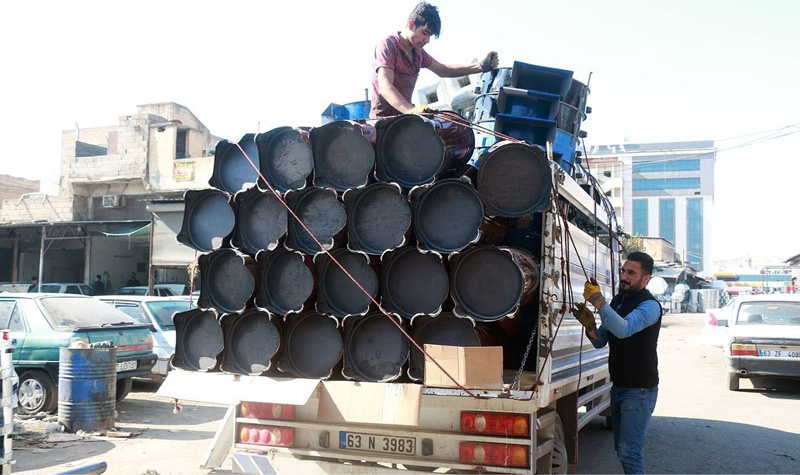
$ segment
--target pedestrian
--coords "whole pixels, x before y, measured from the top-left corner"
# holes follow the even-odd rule
[[[96,280],[93,282],[92,287],[93,290],[95,295],[100,295],[104,294],[105,290],[105,287],[102,281],[102,277],[99,273],[97,276],[96,274]]]
[[[446,65],[438,62],[423,49],[430,42],[431,36],[439,37],[441,29],[441,21],[436,7],[424,1],[417,4],[411,13],[403,30],[382,40],[375,48],[371,85],[372,85],[370,118],[375,118],[398,115],[402,113],[419,113],[431,111],[425,106],[415,106],[411,102],[413,92],[420,70],[425,67],[441,77],[459,77],[475,73],[486,72],[497,68],[499,60],[497,52],[490,52],[477,64],[454,64]]]
[[[39,291],[38,278],[37,276],[33,276],[31,279],[31,284],[30,284],[27,292],[31,293],[33,292],[37,292]]]
[[[141,286],[140,282],[136,277],[136,275],[133,271],[131,274],[131,278],[127,281],[126,286],[130,287],[133,286]]]
[[[622,268],[617,296],[608,305],[597,282],[586,282],[584,289],[584,298],[596,308],[601,318],[601,326],[597,328],[593,313],[583,304],[576,306],[574,313],[584,327],[593,346],[597,349],[609,344],[609,369],[613,386],[611,392],[611,410],[614,439],[614,446],[625,473],[645,473],[642,451],[646,441],[648,424],[656,404],[659,379],[658,375],[657,342],[661,324],[662,310],[660,304],[646,288],[652,276],[653,259],[642,251],[629,254]]]

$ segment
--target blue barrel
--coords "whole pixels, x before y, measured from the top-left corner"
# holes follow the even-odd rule
[[[116,369],[116,348],[93,348],[89,349],[69,348],[61,348],[59,365],[58,404],[58,421],[71,433],[79,430],[94,431],[113,427],[115,423]]]

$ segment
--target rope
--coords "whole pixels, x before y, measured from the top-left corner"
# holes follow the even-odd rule
[[[430,356],[402,327],[379,303],[346,269],[325,247],[311,231],[307,226],[288,205],[280,194],[274,189],[242,147],[237,143],[238,148],[273,194],[311,237],[320,248],[370,300],[370,301],[376,305],[380,312],[390,320],[400,331],[422,354],[436,365],[453,383],[470,396],[477,399],[485,399],[485,397],[479,396],[469,390],[461,384],[448,372],[442,367],[438,361]]]

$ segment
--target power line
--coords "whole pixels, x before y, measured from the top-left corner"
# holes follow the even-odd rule
[[[642,160],[635,164],[620,164],[620,169],[625,170],[639,164],[651,164],[664,163],[683,160],[688,160],[705,156],[711,154],[735,150],[767,142],[795,134],[800,133],[800,129],[778,135],[775,135],[782,130],[790,128],[797,128],[799,125],[792,125],[773,130],[771,134],[764,137],[760,137],[749,141],[723,148],[716,148],[713,150],[692,155],[684,155],[654,160]],[[597,156],[592,159],[597,159]]]

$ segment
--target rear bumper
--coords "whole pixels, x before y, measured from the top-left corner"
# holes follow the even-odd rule
[[[734,357],[726,356],[727,368],[728,372],[738,373],[742,377],[779,377],[796,378],[800,379],[800,361],[796,358],[743,357]]]
[[[144,376],[149,375],[156,364],[158,357],[153,353],[143,355],[135,355],[117,358],[117,363],[129,361],[137,361],[137,369],[135,370],[119,372],[117,374],[117,379],[122,379],[126,378]]]

